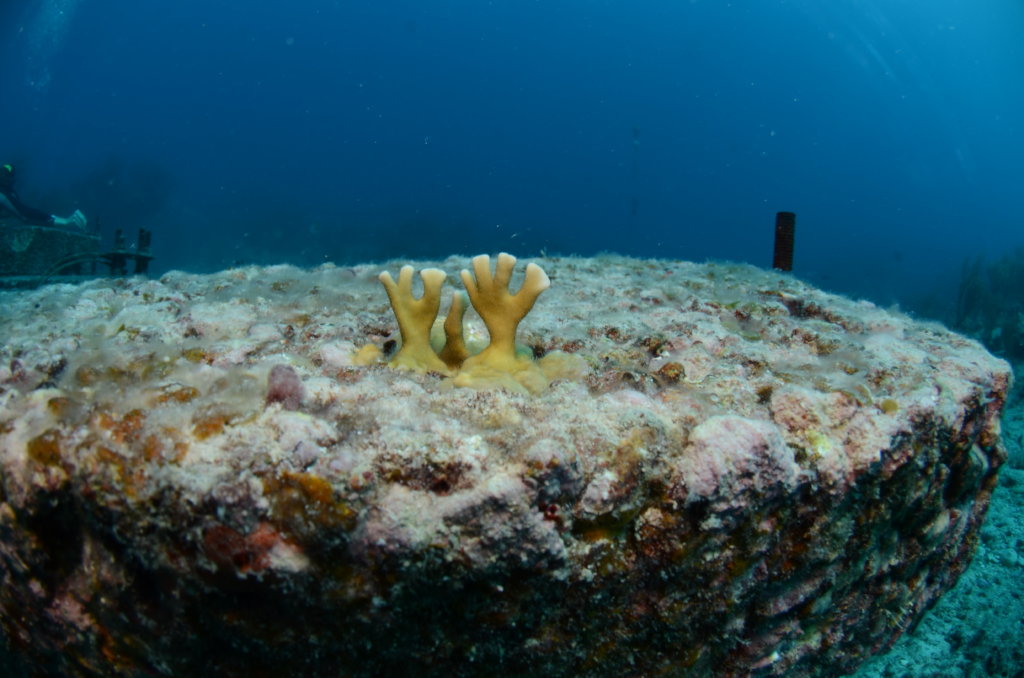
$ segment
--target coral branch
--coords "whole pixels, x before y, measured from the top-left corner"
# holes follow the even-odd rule
[[[465,344],[463,330],[463,318],[468,306],[468,299],[465,292],[454,292],[449,310],[444,323],[446,342],[439,355],[442,361],[450,368],[454,370],[459,368],[469,355],[469,351]]]
[[[441,287],[446,277],[445,273],[438,269],[425,269],[420,272],[424,289],[420,299],[414,299],[412,290],[413,266],[405,265],[400,270],[397,284],[388,272],[383,272],[378,276],[386,290],[398,323],[402,341],[402,347],[388,365],[392,367],[424,371],[449,372],[448,368],[430,346],[430,332],[439,310]]]
[[[461,278],[466,288],[471,302],[483,320],[490,335],[490,343],[481,353],[466,360],[464,370],[486,365],[495,369],[511,372],[521,369],[515,354],[515,338],[519,323],[531,310],[540,294],[550,286],[550,279],[540,267],[532,263],[527,266],[523,285],[515,295],[508,290],[516,258],[510,254],[502,253],[498,255],[495,271],[492,277],[489,255],[479,255],[472,260],[473,274],[466,270],[461,271]]]

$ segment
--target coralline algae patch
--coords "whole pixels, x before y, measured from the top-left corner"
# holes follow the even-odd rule
[[[444,374],[394,370],[383,364],[397,349],[397,327],[377,274],[401,265],[243,268],[212,275],[167,274],[158,280],[101,281],[0,295],[0,473],[0,607],[8,643],[42,675],[409,676],[824,676],[853,671],[866,656],[888,648],[953,583],[969,561],[1003,454],[998,419],[1010,382],[1010,368],[971,340],[865,303],[826,294],[784,275],[743,266],[623,259],[538,259],[553,282],[521,325],[518,340],[539,361],[561,366],[539,394],[458,387]],[[465,318],[467,344],[486,342],[486,330],[471,310]],[[467,260],[418,263],[455,274]]]

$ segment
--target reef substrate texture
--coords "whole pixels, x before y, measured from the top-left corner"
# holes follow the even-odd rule
[[[367,343],[393,353],[397,326],[376,275],[383,267],[243,268],[208,276],[169,273],[158,280],[100,281],[2,295],[0,367],[0,608],[8,642],[40,675],[133,676],[823,676],[848,672],[911,628],[968,565],[1003,456],[998,421],[1010,380],[1009,367],[966,338],[872,305],[822,293],[786,275],[741,266],[621,259],[539,259],[553,281],[519,331],[536,356],[562,351],[582,358],[538,395],[456,388],[444,377],[355,364],[352,356]],[[478,317],[469,312],[466,336],[486,339]],[[454,275],[467,260],[428,262]]]

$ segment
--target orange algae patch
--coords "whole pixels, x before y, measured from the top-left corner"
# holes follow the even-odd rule
[[[97,460],[102,466],[112,470],[115,482],[120,485],[124,483],[125,457],[106,447],[99,447],[96,454]]]
[[[132,499],[136,498],[146,483],[147,478],[146,469],[134,454],[126,455],[115,449],[102,444],[95,447],[79,447],[79,468],[86,473],[91,480],[97,483],[92,489],[96,491],[108,492],[116,496]]]
[[[118,429],[117,434],[120,438],[119,442],[134,440],[141,429],[145,419],[145,412],[138,409],[134,409],[125,414],[122,418],[120,427]]]
[[[126,470],[127,461],[124,456],[106,446],[99,446],[87,452],[81,457],[79,465],[82,470],[86,471],[89,478],[91,492],[100,492],[119,499],[135,497],[142,478],[130,478]]]
[[[291,324],[303,328],[312,323],[313,319],[311,315],[307,313],[299,313],[287,319],[288,324]]]
[[[67,413],[70,405],[70,399],[64,396],[61,396],[52,398],[47,401],[47,408],[51,414],[57,417],[62,417]]]
[[[576,531],[579,538],[583,541],[590,543],[603,541],[612,542],[616,540],[623,532],[621,526],[611,525],[597,525],[591,524]]]
[[[677,362],[670,362],[663,365],[657,372],[663,378],[670,382],[676,382],[683,378],[685,375],[683,366]]]
[[[297,532],[316,531],[320,528],[350,530],[354,528],[356,523],[356,513],[346,502],[336,499],[333,486],[322,477],[308,473],[285,472],[277,476],[263,478],[264,493],[271,500],[273,517],[284,522]]]
[[[28,442],[27,446],[27,450],[29,457],[38,463],[48,466],[56,465],[60,462],[61,442],[59,430],[51,428]]]
[[[177,403],[181,404],[188,403],[200,395],[198,389],[190,386],[174,385],[168,385],[155,399],[154,404]]]
[[[99,412],[96,422],[99,427],[110,432],[112,440],[120,444],[134,442],[143,426],[145,418],[145,412],[139,409],[135,409],[126,413],[119,419],[114,415],[108,412]]]
[[[143,442],[143,457],[148,461],[163,461],[164,446],[160,439],[153,435],[149,435]]]
[[[193,363],[201,363],[211,364],[214,358],[213,354],[201,348],[192,348],[182,351],[182,357]]]
[[[882,400],[879,405],[879,409],[886,414],[892,415],[899,411],[899,405],[897,401],[891,398],[887,398]]]
[[[224,429],[234,418],[232,415],[220,412],[208,413],[196,419],[193,428],[193,435],[198,440],[204,440],[218,434],[222,433]]]
[[[81,366],[75,370],[75,378],[79,385],[84,386],[90,386],[96,384],[99,379],[99,372],[95,368],[88,366]]]
[[[234,570],[239,573],[247,573],[254,570],[264,569],[265,565],[262,561],[266,556],[255,549],[249,544],[246,536],[227,526],[219,524],[210,527],[205,531],[203,541],[203,549],[205,553],[221,570]]]
[[[178,430],[170,427],[163,427],[159,434],[151,434],[144,439],[142,446],[142,453],[145,460],[151,462],[155,462],[161,465],[168,463],[178,463],[184,458],[188,450],[188,443],[180,438]]]
[[[173,458],[173,462],[179,462],[183,460],[186,455],[188,451],[189,447],[187,442],[179,440],[174,443],[175,454]]]
[[[271,552],[280,545],[296,552],[300,552],[296,545],[269,523],[261,522],[253,531],[245,535],[223,524],[215,524],[206,529],[203,538],[203,550],[206,555],[222,571],[234,571],[237,575],[257,574],[271,566]]]

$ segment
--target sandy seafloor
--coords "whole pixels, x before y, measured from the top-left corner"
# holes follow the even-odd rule
[[[915,629],[905,635],[889,653],[870,659],[855,675],[867,678],[928,676],[945,677],[1015,676],[1024,677],[1024,532],[1024,402],[1022,385],[1018,382],[1003,417],[1003,437],[1009,456],[993,498],[978,550],[970,567],[955,587],[940,600]],[[30,676],[32,671],[4,652],[4,644],[0,644],[0,676]]]

